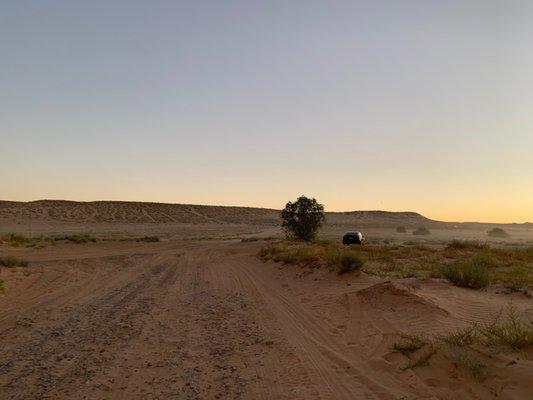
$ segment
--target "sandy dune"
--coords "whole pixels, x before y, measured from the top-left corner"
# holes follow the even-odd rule
[[[222,223],[278,224],[279,211],[259,208],[214,206],[139,202],[106,201],[86,202],[81,202],[54,200],[43,200],[31,202],[18,202],[0,201],[0,220],[87,223]]]
[[[279,210],[259,208],[114,201],[80,202],[52,200],[44,200],[29,202],[0,201],[0,235],[15,232],[30,236],[72,233],[88,233],[101,237],[134,237],[149,235],[178,239],[225,238],[247,235],[281,236]],[[368,239],[402,242],[413,241],[441,242],[456,239],[468,239],[506,243],[533,243],[533,226],[529,224],[503,224],[457,223],[435,221],[413,212],[359,211],[349,212],[327,212],[325,226],[320,235],[327,238],[337,238],[349,230],[362,230]],[[487,237],[487,230],[500,225],[510,236],[502,239]],[[428,227],[431,231],[431,235],[421,237],[412,235],[411,231],[420,226]],[[408,233],[397,233],[396,228],[401,225],[407,227]]]
[[[390,282],[380,278],[359,274],[340,277],[326,270],[312,270],[259,262],[255,256],[260,244],[231,241],[169,241],[158,243],[102,243],[82,246],[64,245],[39,250],[11,249],[11,254],[22,255],[31,262],[30,275],[3,269],[1,276],[7,288],[0,301],[0,399],[394,399],[526,399],[533,391],[531,376],[533,362],[528,355],[496,354],[487,361],[489,378],[481,383],[445,359],[435,356],[428,367],[402,371],[406,358],[390,350],[398,332],[435,333],[455,329],[473,321],[488,320],[510,301],[510,296],[461,289],[439,281],[402,280]],[[518,309],[533,318],[533,306],[530,298],[515,296],[512,301]]]

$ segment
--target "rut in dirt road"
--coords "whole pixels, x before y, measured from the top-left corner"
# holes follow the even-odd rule
[[[278,364],[279,358],[288,357],[273,346],[272,334],[264,332],[257,321],[261,319],[259,306],[232,287],[224,287],[217,284],[227,278],[228,271],[218,271],[216,264],[218,253],[170,251],[146,256],[125,256],[84,260],[84,269],[88,264],[95,266],[85,278],[87,284],[82,291],[84,296],[77,296],[73,290],[59,294],[51,290],[38,296],[36,303],[26,306],[25,315],[20,315],[0,336],[1,343],[8,343],[1,351],[0,374],[1,399],[119,399],[170,398],[197,399],[214,398],[284,398],[272,386],[273,382],[286,373]],[[113,284],[100,287],[93,274],[100,275]],[[72,267],[70,263],[65,263],[63,272]],[[70,282],[63,282],[65,288]]]

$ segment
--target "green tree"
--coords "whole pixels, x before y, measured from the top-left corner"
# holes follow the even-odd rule
[[[300,196],[295,202],[288,202],[281,213],[282,225],[288,237],[295,237],[302,240],[309,241],[315,238],[319,228],[322,226],[325,220],[324,207],[323,205],[318,203],[315,198],[308,198],[304,196]]]

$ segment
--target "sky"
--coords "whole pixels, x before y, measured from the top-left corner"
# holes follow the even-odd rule
[[[533,222],[533,2],[505,0],[277,1],[234,0],[216,1],[149,1],[1,0],[0,11],[0,199],[25,201],[41,199],[157,201],[179,203],[253,206],[278,208],[302,194],[317,198],[329,210],[364,210],[417,211],[431,218],[449,221]]]

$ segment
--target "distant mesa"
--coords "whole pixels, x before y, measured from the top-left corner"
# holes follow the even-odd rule
[[[63,200],[40,200],[28,202],[6,201],[0,200],[0,221],[20,223],[72,223],[83,224],[92,223],[159,224],[163,223],[194,224],[244,224],[276,227],[280,225],[280,210],[254,207],[224,206],[122,201],[102,201],[82,202]],[[338,226],[340,230],[359,230],[367,228],[384,228],[399,231],[412,229],[414,234],[427,235],[430,229],[451,229],[455,227],[481,229],[495,228],[495,224],[444,222],[429,219],[417,212],[397,212],[377,210],[363,211],[326,212],[326,223],[330,226]],[[507,237],[496,229],[494,233],[488,234],[494,237]],[[420,231],[420,226],[428,231]],[[511,225],[500,225],[506,227]]]

